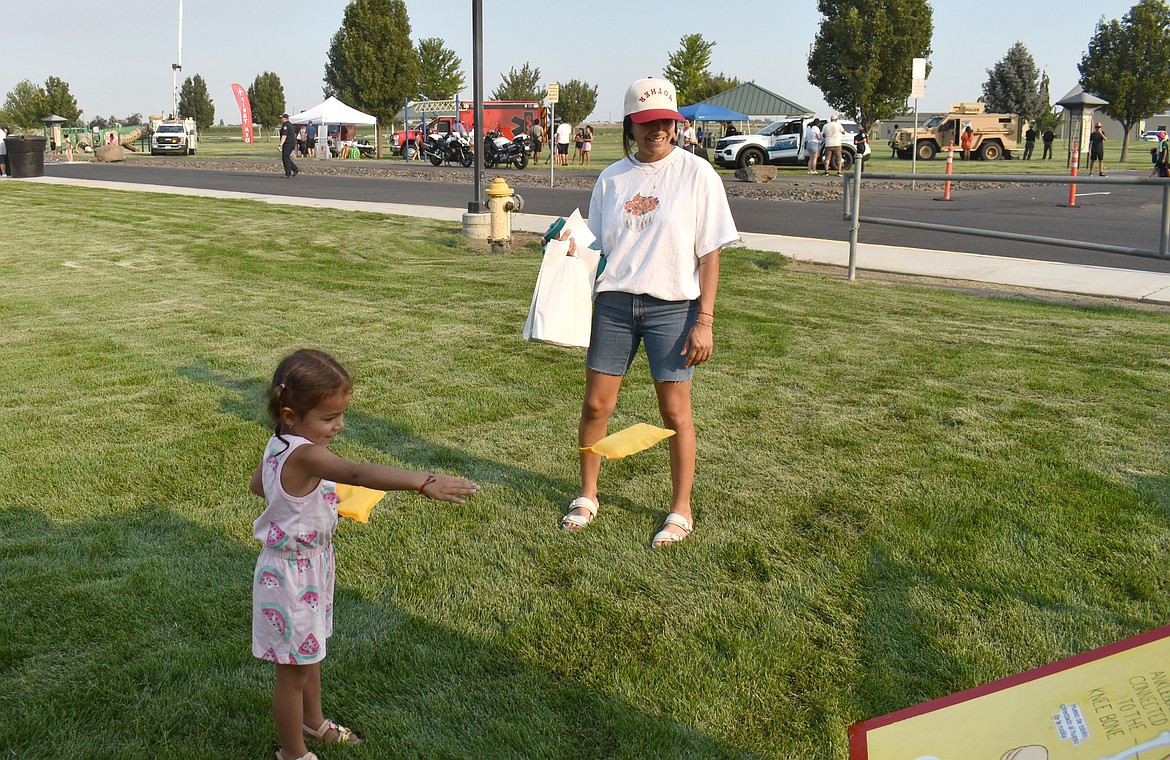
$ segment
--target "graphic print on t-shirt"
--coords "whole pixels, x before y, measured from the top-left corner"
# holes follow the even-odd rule
[[[625,203],[622,216],[623,222],[627,229],[635,232],[639,232],[647,227],[653,220],[655,211],[659,205],[659,199],[655,196],[644,196],[639,193]]]

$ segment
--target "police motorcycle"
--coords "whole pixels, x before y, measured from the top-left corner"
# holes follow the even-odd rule
[[[423,155],[436,167],[444,163],[455,164],[465,167],[470,167],[473,161],[473,155],[469,138],[464,134],[457,132],[433,132],[426,136],[423,143]]]
[[[514,165],[517,169],[524,169],[528,164],[532,147],[527,134],[518,134],[510,141],[498,130],[493,130],[486,133],[484,143],[484,162],[486,167],[491,168],[502,166]]]

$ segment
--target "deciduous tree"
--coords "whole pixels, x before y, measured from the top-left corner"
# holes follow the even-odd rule
[[[352,0],[346,7],[341,28],[333,35],[325,68],[324,93],[374,116],[382,123],[389,123],[397,111],[418,91],[419,75],[419,55],[410,38],[410,23],[404,0]]]
[[[548,92],[540,83],[541,73],[539,68],[533,68],[526,62],[518,72],[513,66],[507,74],[501,74],[501,85],[491,93],[491,99],[498,100],[524,100],[539,101],[544,99]]]
[[[1083,89],[1109,102],[1099,109],[1122,123],[1127,137],[1139,122],[1162,111],[1170,100],[1170,9],[1163,0],[1141,0],[1120,20],[1100,21],[1078,67]],[[1121,161],[1127,160],[1128,140],[1122,140]]]
[[[703,99],[702,93],[704,85],[711,79],[710,68],[713,48],[716,43],[704,40],[701,34],[696,33],[683,36],[680,40],[680,48],[668,56],[668,64],[663,71],[663,76],[675,85],[678,105],[689,105]]]
[[[54,76],[49,76],[44,83],[45,101],[45,106],[50,113],[66,118],[66,124],[75,124],[80,120],[81,110],[75,98],[70,92],[68,83]]]
[[[44,89],[30,80],[26,79],[19,82],[7,93],[3,108],[3,117],[9,126],[14,126],[25,129],[29,129],[43,125],[41,120],[49,115]]]
[[[868,126],[903,112],[912,87],[912,62],[914,58],[926,58],[930,55],[933,29],[932,10],[927,0],[817,0],[817,7],[823,17],[808,58],[809,82],[820,89],[828,104],[846,116]]]
[[[580,124],[593,112],[596,105],[598,94],[598,88],[580,80],[574,79],[561,85],[558,102],[555,108],[555,114],[571,124]]]
[[[193,118],[200,131],[205,130],[213,124],[215,111],[213,102],[209,94],[205,80],[197,73],[194,77],[188,77],[183,83],[180,89],[179,106],[179,118]]]
[[[461,68],[462,64],[455,52],[446,46],[442,38],[434,37],[420,40],[417,49],[420,65],[419,85],[417,94],[421,97],[433,100],[453,98],[463,90],[465,85],[465,78]]]
[[[272,72],[265,72],[256,76],[252,84],[247,88],[247,92],[254,122],[269,130],[273,129],[280,123],[280,116],[287,108],[283,85],[278,75]]]
[[[701,102],[721,93],[738,86],[740,82],[736,77],[728,77],[722,73],[716,75],[709,75],[706,79],[691,96],[694,103]]]

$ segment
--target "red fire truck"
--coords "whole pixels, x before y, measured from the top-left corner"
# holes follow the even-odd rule
[[[538,102],[522,101],[485,101],[483,105],[485,122],[487,131],[497,130],[510,141],[516,134],[528,132],[538,119],[547,131],[549,126],[547,108]],[[473,103],[459,103],[456,116],[447,115],[433,118],[421,129],[417,127],[396,132],[391,137],[391,151],[397,155],[402,155],[405,145],[412,145],[411,158],[416,157],[419,143],[423,135],[437,132],[443,134],[457,131],[460,123],[468,133],[475,130]]]

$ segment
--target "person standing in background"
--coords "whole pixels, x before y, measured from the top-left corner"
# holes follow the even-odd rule
[[[817,169],[819,161],[819,156],[821,148],[821,122],[814,118],[807,126],[803,137],[804,143],[804,147],[808,155],[808,174],[813,175],[817,174]]]
[[[1098,122],[1089,137],[1089,159],[1088,174],[1092,175],[1093,171],[1094,161],[1096,161],[1098,169],[1099,176],[1106,176],[1103,171],[1104,148],[1104,144],[1107,139],[1103,132],[1103,127],[1102,123]]]
[[[826,153],[825,163],[826,167],[825,176],[829,175],[831,170],[835,168],[838,176],[842,176],[842,139],[845,133],[843,126],[839,122],[839,117],[834,115],[822,131]]]
[[[533,121],[530,130],[530,136],[532,140],[533,150],[533,165],[539,165],[540,159],[545,137],[545,131],[538,118]]]
[[[0,126],[0,178],[7,178],[10,174],[9,170],[7,150],[5,142],[8,132],[3,126]]]
[[[1025,147],[1023,156],[1023,160],[1031,160],[1035,145],[1037,134],[1035,130],[1031,125],[1025,132]]]
[[[973,145],[973,132],[972,128],[969,124],[963,131],[960,138],[960,145],[962,152],[963,161],[971,161],[971,152]]]
[[[1051,127],[1044,130],[1041,136],[1044,148],[1043,146],[1042,160],[1052,158],[1053,154],[1053,143],[1055,139],[1055,135]]]
[[[556,158],[557,165],[567,166],[569,161],[568,154],[569,145],[572,141],[572,125],[562,119],[556,128],[556,145],[557,149]]]
[[[280,137],[279,144],[285,177],[290,178],[299,174],[299,169],[292,159],[292,153],[296,146],[296,127],[289,122],[289,115],[285,112],[281,117],[281,125],[279,131]]]

